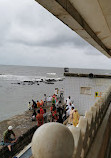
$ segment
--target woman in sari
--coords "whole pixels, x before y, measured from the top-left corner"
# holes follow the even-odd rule
[[[77,110],[74,110],[73,117],[73,125],[76,127],[79,122],[80,115],[79,114]]]

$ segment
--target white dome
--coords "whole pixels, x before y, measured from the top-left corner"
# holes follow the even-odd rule
[[[34,158],[72,158],[72,156],[74,149],[74,141],[73,136],[69,129],[65,126],[61,124],[57,123],[47,123],[38,128],[34,134],[33,138],[32,139],[32,151]]]

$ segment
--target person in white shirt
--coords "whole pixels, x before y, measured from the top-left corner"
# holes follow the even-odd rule
[[[67,99],[67,103],[65,103],[69,106],[71,102],[71,98],[70,95]]]
[[[66,108],[67,112],[66,110],[66,115],[69,116],[70,114],[70,110],[71,112],[72,107],[75,108],[73,104],[70,102],[68,106]]]
[[[50,95],[48,98],[47,96],[47,101],[51,102],[52,101],[52,97]]]

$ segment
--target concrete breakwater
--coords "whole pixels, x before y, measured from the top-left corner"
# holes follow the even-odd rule
[[[83,77],[96,78],[104,78],[111,79],[111,75],[100,75],[99,73],[99,75],[91,73],[87,74],[77,73],[72,73],[66,72],[65,71],[64,76],[75,77]]]

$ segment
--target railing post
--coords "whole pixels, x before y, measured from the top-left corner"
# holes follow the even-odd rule
[[[74,150],[74,141],[73,136],[69,129],[65,126],[61,124],[52,122],[54,123],[47,123],[38,128],[34,134],[32,141],[32,153],[34,157],[35,158],[72,158],[72,157]]]

